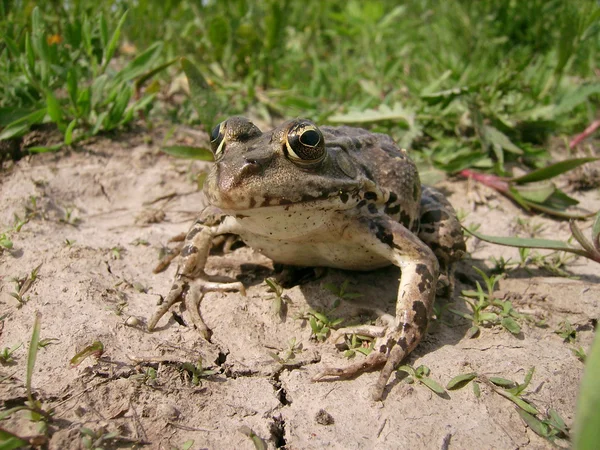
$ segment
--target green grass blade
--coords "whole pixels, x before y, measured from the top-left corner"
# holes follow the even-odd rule
[[[47,112],[53,122],[60,126],[63,120],[61,106],[58,100],[52,91],[48,90],[46,93],[46,100]]]
[[[575,425],[574,450],[590,450],[597,449],[600,441],[600,333],[597,332],[592,346],[588,354],[584,373],[580,388],[576,416]]]
[[[69,124],[66,129],[64,139],[64,144],[67,145],[71,145],[73,138],[73,131],[77,123],[77,119],[73,119]]]
[[[101,71],[102,74],[106,67],[112,58],[116,49],[119,39],[121,29],[128,15],[128,11],[126,11],[121,17],[117,26],[108,44],[104,49],[103,60]]]
[[[30,342],[28,353],[27,361],[26,382],[26,386],[27,396],[29,401],[32,406],[34,403],[31,390],[31,385],[33,373],[37,356],[39,338],[41,327],[41,312],[36,312],[33,328],[32,335]]]
[[[600,252],[600,211],[598,211],[597,215],[596,213],[596,218],[592,228],[592,242],[596,250]]]
[[[560,241],[545,239],[524,238],[514,237],[504,237],[484,235],[463,227],[465,231],[483,241],[499,245],[521,248],[531,248],[555,250],[568,252],[583,256],[587,256],[587,252],[585,250],[573,248],[567,243]]]
[[[470,373],[462,374],[455,377],[451,379],[448,383],[446,387],[449,390],[453,390],[460,389],[467,385],[471,381],[477,377],[477,373],[472,372]]]
[[[127,64],[122,70],[118,72],[113,81],[113,85],[116,86],[123,82],[129,81],[148,72],[160,55],[164,46],[162,42],[156,42],[143,52]]]
[[[11,450],[28,447],[29,442],[6,430],[0,428],[0,450]]]
[[[161,148],[161,151],[175,157],[189,159],[194,159],[206,161],[214,161],[213,153],[209,150],[204,148],[199,147],[183,146],[166,146]]]
[[[510,181],[521,184],[546,180],[557,176],[589,162],[600,160],[598,157],[587,157],[585,158],[578,158],[562,161],[540,169],[532,171],[527,174],[520,177],[514,178]]]
[[[202,74],[192,62],[185,58],[181,58],[181,65],[185,73],[189,83],[191,99],[200,119],[206,130],[211,130],[213,126],[217,121],[216,116],[220,111],[220,102],[214,91],[210,86]]]

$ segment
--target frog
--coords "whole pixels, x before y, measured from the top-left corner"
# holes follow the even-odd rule
[[[465,253],[465,243],[460,223],[452,206],[440,190],[421,184],[417,168],[406,149],[399,148],[390,136],[350,126],[318,126],[309,119],[294,119],[264,133],[248,118],[234,116],[218,124],[209,135],[214,162],[204,182],[203,191],[207,203],[186,235],[174,281],[165,301],[148,322],[148,330],[152,331],[162,316],[177,302],[183,302],[194,325],[206,339],[210,339],[210,331],[202,319],[199,308],[204,294],[213,291],[238,291],[245,296],[245,287],[241,282],[207,274],[205,268],[213,240],[225,235],[237,235],[245,244],[279,264],[294,267],[325,267],[356,271],[370,271],[391,265],[399,267],[400,273],[395,315],[381,314],[381,325],[364,325],[359,331],[374,338],[373,351],[363,360],[345,367],[326,367],[312,380],[346,379],[367,371],[382,369],[370,395],[375,400],[381,400],[392,372],[421,341],[428,327],[436,294],[451,296],[454,283],[454,268]]]

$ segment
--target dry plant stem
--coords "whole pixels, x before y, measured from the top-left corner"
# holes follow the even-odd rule
[[[508,182],[504,179],[495,175],[479,173],[473,171],[469,169],[465,169],[459,172],[462,177],[474,179],[474,180],[494,189],[502,193],[505,193],[509,191],[509,186]]]
[[[569,148],[572,150],[580,144],[584,140],[595,132],[600,126],[600,119],[594,121],[581,133],[575,136],[569,144]]]

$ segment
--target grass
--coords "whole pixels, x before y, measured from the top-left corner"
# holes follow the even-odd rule
[[[0,49],[0,122],[2,138],[19,136],[40,123],[52,122],[64,136],[61,143],[32,150],[50,150],[86,137],[130,125],[139,113],[149,127],[157,120],[210,125],[231,114],[249,114],[265,118],[304,116],[319,122],[354,123],[391,134],[405,146],[411,146],[419,159],[451,174],[465,168],[478,168],[504,174],[514,160],[537,168],[547,161],[546,139],[552,134],[572,134],[582,130],[597,114],[600,87],[594,70],[598,65],[600,7],[592,0],[573,2],[533,0],[525,3],[506,0],[495,2],[459,1],[438,2],[413,0],[400,5],[391,1],[343,1],[298,3],[289,1],[165,2],[97,2],[76,0],[63,2],[3,1],[0,16],[5,42]],[[182,69],[180,65],[169,65],[182,56],[183,66],[194,65],[205,84],[202,113],[195,113],[192,102],[167,93]]]

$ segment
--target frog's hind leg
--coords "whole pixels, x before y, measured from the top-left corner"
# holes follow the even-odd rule
[[[452,297],[454,285],[454,278],[453,274],[455,263],[462,258],[466,251],[463,233],[454,209],[442,193],[436,189],[428,186],[423,186],[422,190],[420,224],[418,237],[432,249],[439,262],[440,272],[437,285],[437,296]]]

